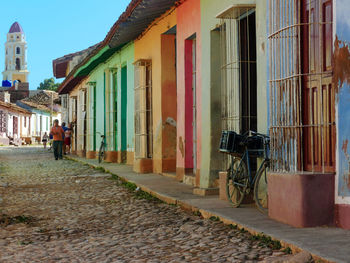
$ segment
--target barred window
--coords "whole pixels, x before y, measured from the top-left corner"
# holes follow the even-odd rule
[[[153,148],[153,140],[152,117],[152,75],[151,60],[140,60],[135,63],[135,129],[135,158],[139,159],[142,158],[152,158]]]
[[[7,133],[7,115],[4,111],[0,111],[0,131],[6,133]]]
[[[335,95],[332,80],[332,0],[269,0],[270,20],[269,30],[270,66],[269,86],[270,92],[270,134],[271,138],[272,170],[290,172],[301,171],[324,172],[333,172],[335,168]]]
[[[257,131],[257,77],[256,56],[257,52],[256,45],[256,28],[255,5],[234,5],[229,9],[224,11],[217,17],[221,19],[220,37],[221,49],[222,111],[222,128],[225,130],[232,130],[239,133],[243,133],[249,130]]]

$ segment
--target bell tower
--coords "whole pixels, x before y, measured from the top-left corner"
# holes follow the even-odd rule
[[[21,26],[18,22],[12,23],[12,25],[7,35],[7,40],[5,44],[5,69],[2,74],[3,74],[3,80],[7,80],[12,82],[12,85],[16,81],[24,83],[28,82],[28,78],[29,72],[27,68],[27,45],[24,32]]]

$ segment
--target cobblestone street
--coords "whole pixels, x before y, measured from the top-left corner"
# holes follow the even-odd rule
[[[261,240],[256,240],[246,233],[213,220],[204,220],[199,216],[185,212],[175,206],[171,206],[158,201],[145,194],[138,194],[110,175],[75,162],[66,160],[55,161],[51,153],[41,148],[32,147],[22,148],[10,148],[0,147],[0,262],[257,262],[273,254],[277,256],[284,253],[273,251],[270,247],[264,246]]]

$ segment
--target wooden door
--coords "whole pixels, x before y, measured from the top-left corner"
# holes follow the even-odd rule
[[[302,70],[303,76],[302,80],[303,84],[303,121],[304,127],[303,131],[304,155],[304,170],[316,172],[331,172],[335,171],[335,145],[336,141],[335,128],[335,99],[334,86],[332,80],[332,0],[302,0],[302,35]]]

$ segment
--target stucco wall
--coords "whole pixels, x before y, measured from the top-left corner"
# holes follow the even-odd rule
[[[121,106],[122,104],[120,100],[121,96],[121,68],[125,66],[127,67],[127,101],[126,105],[127,109],[127,151],[132,152],[134,151],[134,81],[134,68],[133,64],[134,60],[134,44],[130,43],[118,52],[117,52],[110,58],[91,72],[89,76],[89,82],[96,82],[96,133],[97,131],[96,140],[96,147],[98,148],[101,142],[100,134],[109,134],[107,125],[105,131],[105,120],[107,119],[106,112],[111,112],[111,110],[105,109],[105,97],[108,94],[104,94],[105,90],[105,86],[108,82],[107,78],[111,76],[105,72],[115,68],[117,72],[117,87],[118,109],[117,107],[118,120],[117,139],[118,151],[121,151],[121,139],[119,135],[121,134]],[[89,124],[88,127],[91,131],[87,133],[92,133],[93,125]],[[92,145],[91,141],[88,145]],[[90,141],[94,139],[91,137]],[[91,94],[91,88],[90,90],[90,96]],[[91,105],[89,105],[91,111]]]
[[[178,106],[177,115],[178,119],[177,136],[177,169],[183,169],[192,168],[192,156],[186,156],[186,147],[192,147],[193,140],[186,137],[186,129],[191,130],[193,126],[191,117],[189,120],[185,116],[191,114],[193,99],[185,100],[190,96],[187,92],[186,87],[186,72],[185,61],[187,56],[191,56],[187,54],[186,45],[186,40],[194,36],[196,40],[196,94],[194,94],[196,97],[196,124],[197,128],[196,135],[197,142],[196,149],[196,165],[197,185],[200,177],[201,151],[202,135],[201,123],[202,119],[202,88],[201,86],[202,78],[201,70],[202,66],[201,61],[202,56],[201,19],[201,11],[200,0],[188,0],[178,7],[177,12],[177,90]]]
[[[166,120],[169,118],[176,120],[176,97],[172,95],[176,92],[175,86],[166,93],[167,85],[165,81],[167,73],[162,64],[162,62],[166,61],[163,56],[170,56],[171,53],[162,52],[162,34],[163,34],[176,25],[176,10],[173,10],[166,14],[165,14],[153,24],[141,38],[135,41],[135,61],[142,59],[151,60],[152,62],[152,93],[153,137],[153,172],[163,172],[166,166],[171,165],[173,161],[170,159],[175,159],[175,145],[174,148],[174,154],[163,149],[164,141],[166,134],[163,132],[166,125]]]
[[[350,12],[350,7],[347,0],[338,0],[333,2],[334,8],[335,25],[333,26],[334,36],[341,42],[338,50],[335,46],[335,56],[334,60],[335,66],[335,85],[338,85],[338,99],[336,115],[337,115],[337,142],[336,163],[337,167],[336,182],[336,204],[350,204],[350,146],[348,143],[350,139],[350,110],[349,106],[350,96],[350,71],[349,66],[350,54],[350,50],[348,45],[350,40],[350,19],[348,15]],[[343,54],[339,55],[339,50]]]
[[[206,0],[201,0],[201,18],[202,58],[201,62],[202,66],[202,109],[201,113],[202,117],[202,141],[201,180],[201,187],[209,187],[217,177],[217,173],[221,166],[220,152],[218,154],[219,141],[221,133],[221,126],[220,117],[221,111],[220,78],[214,78],[212,70],[213,58],[220,58],[220,50],[214,48],[210,45],[217,44],[219,36],[214,34],[213,30],[219,26],[220,20],[215,17],[223,11],[236,4],[256,4],[256,21],[257,43],[257,102],[258,112],[257,119],[258,131],[262,133],[268,133],[267,128],[268,124],[267,119],[267,71],[266,67],[267,63],[267,55],[266,51],[267,41],[267,34],[266,30],[267,24],[267,5],[266,0],[261,0],[257,1],[253,0],[222,0],[218,1]]]

